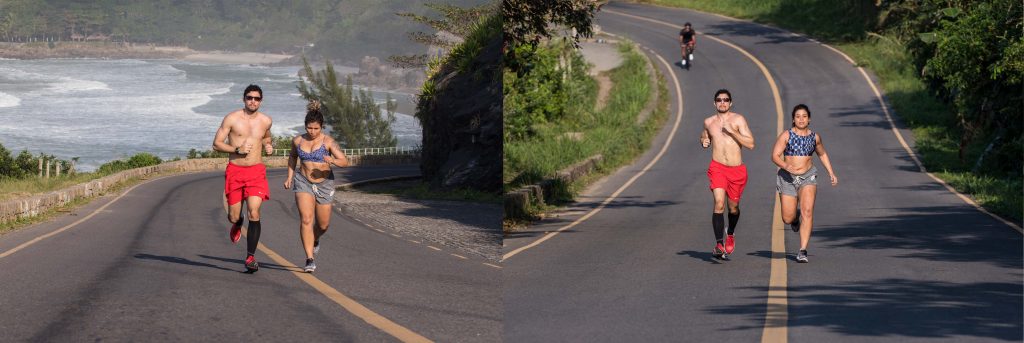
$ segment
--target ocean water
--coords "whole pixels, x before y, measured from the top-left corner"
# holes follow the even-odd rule
[[[260,110],[274,118],[273,135],[291,136],[304,132],[305,103],[297,89],[299,67],[276,67],[198,63],[175,60],[115,60],[81,59],[20,60],[0,59],[0,143],[15,155],[26,148],[31,154],[46,153],[64,159],[79,158],[78,171],[90,171],[106,162],[144,152],[152,153],[162,158],[185,157],[190,149],[209,150],[220,121],[229,112],[242,108],[242,92],[248,84],[257,84],[263,89],[264,99]],[[416,119],[409,114],[398,113],[392,129],[402,147],[412,147],[420,144],[422,131]],[[411,102],[411,95],[392,93],[396,101]],[[374,95],[382,100],[387,93],[376,91]]]

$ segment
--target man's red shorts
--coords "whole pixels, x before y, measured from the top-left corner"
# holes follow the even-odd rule
[[[739,202],[747,182],[747,169],[745,165],[733,166],[727,166],[716,161],[712,160],[709,165],[707,173],[710,183],[710,188],[713,190],[717,188],[721,188],[726,190],[727,197],[735,203]]]
[[[265,200],[269,200],[269,186],[266,177],[266,169],[263,164],[259,164],[251,166],[238,166],[228,162],[225,174],[225,189],[224,191],[227,196],[227,201],[229,205],[234,205],[251,196],[256,196]]]

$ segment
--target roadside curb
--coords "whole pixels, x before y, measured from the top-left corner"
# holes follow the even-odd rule
[[[335,189],[345,191],[354,189],[356,187],[368,184],[381,183],[395,181],[421,179],[423,175],[400,175],[398,176],[386,177],[347,183],[336,186]]]
[[[131,169],[115,173],[101,178],[47,193],[37,194],[24,198],[0,202],[0,223],[18,219],[35,217],[51,209],[60,207],[79,199],[88,198],[103,194],[111,189],[132,178],[140,178],[155,174],[167,172],[176,173],[189,173],[222,170],[227,166],[228,158],[206,158],[204,159],[190,159],[167,162],[156,165]],[[410,156],[372,155],[355,155],[350,157],[351,166],[366,165],[385,165],[418,163],[420,157]],[[279,156],[269,156],[264,159],[264,164],[269,168],[287,167],[287,157]]]

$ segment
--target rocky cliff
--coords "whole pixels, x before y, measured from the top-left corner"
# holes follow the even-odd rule
[[[421,169],[424,179],[432,188],[446,190],[464,188],[497,193],[501,191],[502,151],[502,128],[501,55],[502,39],[499,18],[496,29],[480,28],[489,33],[463,44],[478,44],[481,48],[474,54],[460,58],[450,58],[426,81],[433,89],[422,96],[417,106],[417,115],[423,128],[422,156]]]

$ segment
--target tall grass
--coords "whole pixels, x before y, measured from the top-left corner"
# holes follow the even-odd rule
[[[592,79],[586,80],[588,92],[584,98],[572,100],[583,107],[577,113],[536,128],[534,134],[528,139],[505,143],[504,183],[506,190],[513,189],[522,185],[534,183],[553,176],[555,172],[597,154],[603,154],[604,160],[598,166],[598,173],[606,173],[632,160],[646,149],[665,115],[660,106],[653,115],[652,120],[637,124],[637,116],[647,103],[652,91],[643,57],[627,44],[621,44],[619,50],[625,58],[622,65],[608,72],[613,84],[607,106],[598,112],[593,111],[596,98],[596,88]],[[581,133],[583,138],[575,139],[565,133]]]

